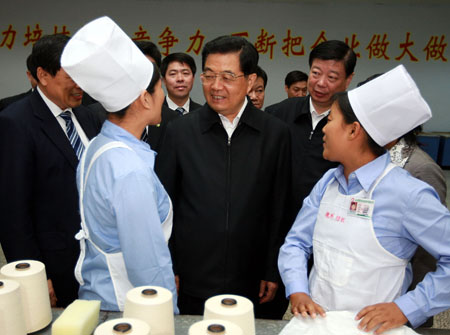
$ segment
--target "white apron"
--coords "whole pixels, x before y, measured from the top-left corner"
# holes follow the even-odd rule
[[[382,247],[376,237],[371,218],[356,217],[350,206],[359,199],[371,199],[373,191],[381,180],[395,165],[389,164],[368,192],[363,191],[353,195],[344,195],[339,192],[337,180],[333,180],[328,186],[321,201],[313,236],[313,243],[314,265],[309,281],[310,290],[312,299],[328,311],[340,310],[357,311],[368,305],[384,302],[391,302],[400,295],[408,261],[399,258]]]
[[[75,276],[80,285],[84,285],[84,281],[81,272],[83,263],[85,258],[86,248],[86,239],[105,257],[113,285],[116,298],[117,305],[120,311],[123,311],[126,298],[126,293],[134,286],[129,282],[122,252],[112,253],[106,253],[97,246],[89,237],[89,231],[85,221],[83,201],[85,187],[91,168],[98,157],[108,150],[121,147],[132,150],[129,146],[119,141],[109,142],[98,149],[94,154],[90,162],[87,170],[86,177],[84,177],[85,160],[90,144],[94,141],[91,141],[84,152],[80,164],[80,181],[79,194],[80,204],[79,202],[81,221],[81,230],[76,234],[75,238],[80,241],[80,254],[75,269]],[[170,237],[173,223],[172,221],[173,215],[172,204],[169,197],[170,206],[167,217],[162,224],[163,232],[167,243]]]

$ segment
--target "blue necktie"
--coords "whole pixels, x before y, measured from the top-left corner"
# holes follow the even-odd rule
[[[81,156],[84,149],[84,146],[72,120],[70,111],[66,111],[60,114],[60,115],[64,120],[66,123],[66,127],[67,135],[72,146],[79,160]]]
[[[180,115],[184,115],[186,111],[183,107],[179,107],[177,108],[176,109],[176,110]]]

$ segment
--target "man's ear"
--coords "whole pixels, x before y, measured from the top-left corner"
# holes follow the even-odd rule
[[[43,86],[46,86],[48,83],[47,79],[51,75],[41,67],[38,67],[37,70],[37,76],[40,83],[42,83]]]
[[[248,79],[247,95],[248,95],[251,90],[252,89],[255,82],[257,78],[257,74],[255,73],[251,73],[253,74],[248,75],[247,81]]]

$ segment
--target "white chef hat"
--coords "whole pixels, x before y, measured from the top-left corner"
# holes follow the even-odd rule
[[[142,53],[135,44],[117,24],[109,18],[105,16],[92,21],[81,28],[69,41],[65,47],[61,57],[61,66],[82,89],[95,99],[100,102],[108,112],[116,112],[128,106],[149,86],[154,70],[153,65]]]
[[[399,66],[359,87],[348,92],[349,101],[356,116],[364,128],[371,137],[378,145],[383,146],[392,141],[401,137],[409,131],[422,124],[431,118],[432,114],[428,105],[421,95],[419,90],[415,83],[403,65]]]

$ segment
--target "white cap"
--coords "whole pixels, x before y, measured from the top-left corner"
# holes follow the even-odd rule
[[[426,102],[421,95],[419,90],[415,83],[403,65],[400,65],[390,71],[374,79],[359,87],[348,92],[349,101],[356,116],[364,128],[371,137],[378,145],[383,146],[394,140],[399,138],[411,130],[429,120],[432,117],[431,110]]]
[[[82,89],[95,99],[100,102],[108,112],[116,112],[130,105],[149,86],[153,73],[153,65],[142,53],[135,44],[117,24],[108,17],[101,17],[85,25],[71,38],[65,47],[61,57],[61,66]]]

